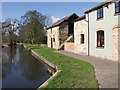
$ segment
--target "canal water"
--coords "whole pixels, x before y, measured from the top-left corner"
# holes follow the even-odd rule
[[[22,45],[18,45],[18,46],[10,48],[11,47],[7,48],[3,48],[2,51],[2,88],[37,88],[43,83],[51,76],[49,75],[51,74],[47,73],[48,66],[44,64],[32,56],[30,52],[28,50],[24,49]]]

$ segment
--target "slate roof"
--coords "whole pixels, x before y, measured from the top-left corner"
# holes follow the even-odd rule
[[[78,22],[77,21],[85,19],[85,15],[83,16],[82,16],[76,19],[74,22]]]
[[[46,28],[48,29],[51,28],[58,26],[65,21],[66,21],[71,17],[74,15],[77,17],[79,17],[77,14],[73,13],[72,15],[68,16],[65,17],[60,20],[59,20],[50,26]]]

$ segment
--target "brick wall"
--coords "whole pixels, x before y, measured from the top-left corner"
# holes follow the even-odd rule
[[[70,51],[74,50],[74,43],[72,42],[68,42],[64,43],[64,50],[66,51]]]

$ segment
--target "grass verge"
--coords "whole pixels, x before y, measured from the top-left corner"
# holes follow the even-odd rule
[[[57,65],[58,65],[58,66],[61,70],[61,71],[55,78],[51,80],[47,86],[44,88],[98,88],[98,82],[95,77],[95,74],[93,66],[89,63],[72,57],[66,56],[62,54],[55,52],[54,53],[55,49],[49,48],[45,46],[40,46],[30,45],[26,45],[28,49],[29,48],[33,50],[38,53],[44,57],[48,60]]]

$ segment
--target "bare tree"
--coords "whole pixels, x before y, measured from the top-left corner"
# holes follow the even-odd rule
[[[6,18],[6,21],[2,23],[2,35],[9,35],[9,45],[11,46],[15,44],[16,44],[16,40],[15,39],[17,32],[19,28],[18,20],[16,19],[12,19],[8,18],[7,20]]]

